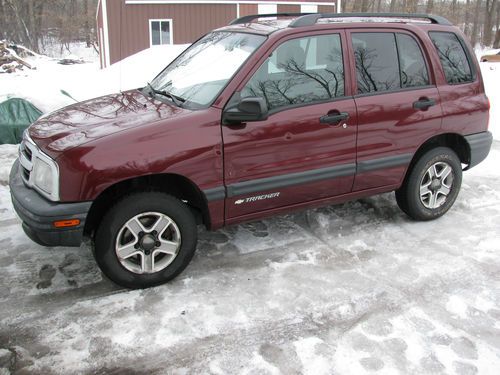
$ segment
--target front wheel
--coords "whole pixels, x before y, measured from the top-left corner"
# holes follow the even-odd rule
[[[409,173],[402,187],[396,191],[396,199],[399,206],[407,215],[416,220],[430,220],[435,219],[445,214],[451,207],[454,203],[460,190],[462,178],[462,170],[460,161],[454,151],[445,147],[438,147],[427,152],[420,158]]]
[[[195,219],[187,206],[182,202],[171,196],[156,192],[131,194],[120,201],[105,214],[97,230],[95,238],[95,258],[103,273],[111,280],[119,285],[129,288],[144,288],[164,283],[172,279],[182,272],[190,261],[195,251],[197,240],[197,231]]]

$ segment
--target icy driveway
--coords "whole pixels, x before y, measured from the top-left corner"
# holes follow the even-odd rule
[[[488,160],[465,175],[463,188],[454,209],[439,221],[425,223],[410,222],[398,209],[391,194],[230,228],[214,233],[200,232],[201,242],[195,259],[180,278],[167,285],[143,291],[121,290],[102,279],[88,248],[74,249],[46,249],[31,243],[23,233],[10,205],[5,168],[13,159],[3,157],[0,175],[0,367],[39,373],[133,372],[156,373],[253,373],[360,374],[365,372],[402,373],[499,374],[500,363],[500,143],[496,142]]]

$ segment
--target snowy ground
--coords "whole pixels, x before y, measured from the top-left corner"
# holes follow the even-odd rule
[[[495,141],[488,160],[464,174],[463,188],[454,207],[444,218],[428,223],[412,222],[399,211],[391,194],[233,227],[211,233],[200,230],[200,243],[194,260],[181,276],[170,284],[143,291],[124,291],[103,279],[86,244],[80,248],[44,248],[31,242],[20,229],[20,223],[11,206],[8,185],[8,171],[17,153],[14,145],[0,146],[0,375],[11,373],[115,373],[174,374],[199,373],[228,374],[331,374],[396,373],[499,374],[500,351],[500,141]],[[142,57],[136,55],[125,65],[110,67],[107,74],[97,72],[92,64],[65,67],[43,60],[37,73],[28,71],[25,76],[0,75],[0,95],[16,93],[38,98],[46,111],[72,102],[57,91],[62,88],[81,100],[91,93],[87,85],[82,85],[85,69],[97,87],[109,91],[112,82],[118,82]],[[481,64],[492,106],[492,129],[499,129],[500,91],[498,87],[500,64]],[[148,79],[149,70],[130,79]],[[100,83],[95,74],[110,81]],[[42,76],[52,74],[52,83]]]
[[[101,277],[88,247],[47,249],[34,244],[20,231],[20,223],[12,210],[4,173],[0,181],[0,318],[0,363],[14,371],[22,369],[37,373],[133,373],[294,374],[327,374],[400,373],[497,374],[500,367],[500,168],[500,142],[496,141],[487,161],[465,174],[462,191],[453,209],[444,217],[434,222],[420,223],[410,221],[397,207],[391,194],[233,227],[211,233],[200,230],[200,245],[192,263],[180,277],[170,284],[143,291],[121,290]],[[15,156],[15,147],[2,146],[2,165],[10,164]]]

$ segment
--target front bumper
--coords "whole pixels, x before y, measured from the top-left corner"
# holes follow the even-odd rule
[[[40,195],[34,190],[27,187],[22,180],[19,169],[19,160],[16,160],[11,170],[10,175],[9,183],[12,201],[15,210],[23,222],[22,227],[30,239],[39,244],[45,246],[72,246],[79,247],[82,241],[86,217],[91,206],[92,202],[65,203],[53,202],[47,200]],[[80,219],[80,225],[68,228],[55,228],[53,224],[56,220]]]
[[[486,158],[490,151],[493,139],[492,133],[488,131],[483,132],[465,136],[465,140],[466,140],[469,146],[470,152],[470,161],[466,169],[467,170],[475,166],[481,162]]]

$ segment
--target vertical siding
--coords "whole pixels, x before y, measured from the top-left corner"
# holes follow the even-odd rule
[[[258,14],[258,5],[256,4],[240,4],[240,16]]]
[[[300,13],[300,5],[294,5],[278,4],[277,7],[277,12],[280,13]]]
[[[100,31],[103,27],[102,10],[101,2],[99,1],[97,10],[96,19],[96,24],[97,26],[96,31],[99,50],[100,63],[100,67],[104,69],[104,57],[105,59],[104,52],[104,40],[102,40],[103,33],[102,35]]]
[[[112,31],[111,63],[113,63],[149,47],[150,46],[149,19],[172,19],[173,25],[173,44],[180,44],[191,43],[209,31],[227,24],[236,17],[236,4],[150,4],[138,5],[132,4],[126,5],[124,0],[107,0],[114,3],[113,8],[107,11],[113,13],[113,27],[109,24],[110,36]],[[121,28],[119,20],[121,10]]]
[[[336,12],[336,6],[323,5],[319,5],[318,8],[318,13],[332,13]],[[331,4],[333,5],[337,4],[335,3]]]
[[[109,47],[110,63],[112,64],[120,60],[121,52],[121,39],[122,19],[121,15],[122,11],[122,7],[124,4],[125,0],[107,0],[108,35],[109,43]]]
[[[210,30],[226,25],[237,16],[237,4],[125,4],[125,0],[107,0],[108,29],[109,43],[109,52],[111,64],[140,51],[150,47],[149,32],[149,19],[173,19],[173,43],[178,44],[191,43]],[[258,8],[257,4],[240,4],[240,16],[258,14]],[[300,5],[290,5],[280,4],[277,8],[277,12],[300,12]],[[318,6],[318,12],[328,13],[336,11],[334,6]],[[97,26],[102,28],[102,9],[98,9]],[[100,41],[100,50],[104,55],[104,41]],[[317,1],[319,0],[303,0],[304,3]],[[272,0],[260,0],[260,2],[276,2]],[[331,5],[335,5],[337,0],[333,0]]]

